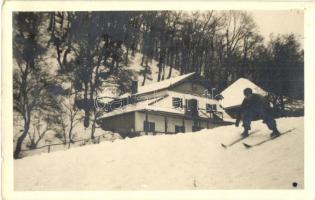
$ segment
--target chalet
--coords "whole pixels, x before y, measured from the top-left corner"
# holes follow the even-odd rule
[[[142,135],[169,134],[199,131],[205,128],[212,128],[217,126],[231,124],[230,118],[220,105],[218,100],[213,99],[211,95],[199,77],[194,72],[184,75],[140,87],[135,81],[132,85],[132,94],[123,95],[116,100],[111,102],[105,106],[107,112],[103,114],[98,122],[103,129],[119,133],[124,137],[130,137]]]

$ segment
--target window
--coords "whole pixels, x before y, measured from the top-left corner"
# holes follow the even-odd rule
[[[182,98],[173,97],[172,102],[173,107],[176,108],[182,108],[183,107],[183,103]]]
[[[184,133],[185,131],[185,130],[184,126],[181,126],[175,125],[175,133]]]
[[[147,132],[155,132],[155,123],[154,122],[144,121],[144,131]]]
[[[198,126],[192,126],[192,132],[200,131],[202,129]]]
[[[209,114],[209,112],[217,111],[217,105],[215,104],[206,104],[206,110]]]
[[[199,113],[198,100],[194,99],[186,99],[186,114],[192,116],[198,116]]]

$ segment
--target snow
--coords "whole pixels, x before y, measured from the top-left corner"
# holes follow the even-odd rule
[[[221,94],[224,98],[222,101],[222,106],[225,108],[241,105],[242,102],[244,98],[243,91],[246,88],[250,88],[252,89],[254,93],[260,94],[264,96],[267,95],[267,92],[249,80],[244,78],[240,78],[223,91]]]
[[[107,80],[102,83],[104,87],[101,92],[99,90],[97,95],[99,101],[103,103],[108,103],[119,97],[120,92],[117,85],[116,81],[117,77],[111,75]],[[42,66],[46,66],[46,70],[53,76],[57,76],[57,72],[59,68],[56,58],[57,56],[56,52],[54,48],[48,48],[48,50],[44,57],[45,57],[45,64]],[[135,56],[129,56],[130,62],[129,60],[128,66],[124,66],[122,68],[134,71],[137,75],[143,67],[140,65],[142,57],[142,53],[136,53]],[[83,126],[83,122],[79,122],[72,132],[76,135],[75,140],[88,139],[91,133],[91,125],[88,129]],[[146,84],[154,85],[157,80],[158,72],[157,61],[153,59],[150,64],[152,73],[146,81]],[[58,143],[62,142],[59,139],[54,137],[55,133],[54,131],[49,131],[45,136],[45,138],[40,142],[38,146],[47,145],[46,141],[50,141],[52,145]],[[16,142],[23,128],[22,124],[23,118],[15,118],[18,119],[14,121],[14,142]],[[60,82],[61,86],[65,89],[69,89],[71,87],[71,83],[67,80]],[[47,151],[47,149],[41,149],[34,151],[28,151],[24,153],[27,155],[31,155],[42,152]],[[97,127],[96,131],[95,136],[101,135],[107,133],[103,130]],[[178,70],[172,68],[172,77],[178,78],[179,74],[180,74]],[[29,141],[28,136],[23,143],[22,149],[27,149],[26,145]],[[143,76],[138,75],[138,80],[141,84]],[[168,74],[170,66],[165,66],[166,74]],[[80,112],[78,117],[81,118],[84,116],[84,113]],[[31,129],[33,132],[33,125],[31,125]],[[126,93],[125,98],[130,94]],[[54,149],[59,149],[56,145]],[[164,82],[169,84],[169,81]]]
[[[141,66],[142,57],[142,53],[135,53],[135,55],[133,56],[129,56],[129,62],[127,66],[124,66],[125,68],[134,72],[136,76],[136,80],[138,81],[138,94],[147,93],[145,92],[156,90],[158,88],[162,89],[167,87],[181,79],[186,77],[186,75],[182,75],[180,79],[180,73],[177,69],[173,68],[171,78],[164,81],[158,82],[157,81],[158,73],[159,75],[158,61],[157,61],[153,59],[152,60],[149,64],[151,72],[151,74],[147,74],[147,78],[144,86],[139,86],[142,84],[143,80],[143,76],[139,74],[142,69],[143,71],[143,66]],[[98,97],[117,97],[119,96],[119,92],[116,84],[111,84],[112,80],[107,80],[105,89],[99,93]],[[165,67],[165,76],[167,77],[170,67],[171,66],[167,65]],[[120,96],[121,98],[130,96],[130,93],[126,93]],[[104,99],[104,103],[111,101],[111,99]],[[111,77],[112,79],[115,77]],[[172,79],[171,81],[169,80]]]
[[[139,102],[136,103],[138,104],[130,104],[126,106],[119,108],[107,113],[105,113],[99,118],[105,118],[122,114],[125,114],[131,112],[143,110],[152,111],[169,112],[167,113],[179,114],[183,115],[184,113],[184,111],[182,110],[176,109],[172,107],[157,106],[153,104],[154,105],[149,105],[163,97],[158,97],[160,98],[149,99],[151,100],[146,100]]]
[[[36,149],[31,149],[27,146],[31,143],[29,136],[27,136],[23,142],[22,147],[22,156],[30,156],[42,153],[48,151],[48,145],[51,145],[50,151],[57,151],[64,150],[68,149],[68,144],[63,144],[63,138],[59,139],[56,135],[58,132],[61,136],[63,134],[62,130],[53,128],[49,128],[51,129],[45,133],[42,138],[39,142]],[[88,128],[84,127],[82,120],[84,116],[84,111],[79,110],[75,119],[74,124],[72,131],[72,139],[76,142],[71,144],[71,148],[80,146],[84,143],[85,144],[92,143],[91,137],[91,133],[92,121]],[[94,136],[98,138],[101,142],[105,140],[110,141],[121,138],[119,134],[104,130],[97,125],[95,128]],[[17,139],[20,135],[23,128],[23,120],[21,116],[15,112],[14,115],[14,141],[13,139],[15,149]],[[43,132],[48,123],[43,120],[41,120],[39,124],[41,133]],[[31,123],[29,133],[33,136],[35,126],[36,124]],[[70,124],[69,113],[68,116],[64,116],[63,120],[66,125]],[[66,128],[66,136],[68,142],[68,132],[70,127],[68,126]],[[63,107],[67,104],[70,105],[67,98],[64,102]],[[35,134],[35,139],[39,138]]]
[[[159,71],[158,65],[158,61],[154,59],[152,59],[152,60],[149,64],[151,72],[151,74],[148,74],[146,79],[145,84],[146,85],[157,82],[158,75]],[[143,56],[142,53],[135,53],[135,56],[130,56],[129,58],[130,60],[128,64],[128,68],[130,68],[134,70],[139,73],[141,69],[142,70],[143,70],[143,66],[141,66],[142,56]],[[176,77],[180,75],[180,73],[177,69],[173,68],[171,77]],[[167,77],[170,67],[171,66],[167,65],[165,67],[165,76]],[[143,81],[143,77],[144,76],[140,75],[138,77],[138,84],[140,85]]]
[[[163,96],[157,95],[156,98],[149,99],[138,102],[135,104],[131,104],[121,107],[109,112],[102,114],[100,118],[105,118],[114,116],[131,112],[144,110],[151,111],[156,111],[165,112],[173,114],[178,114],[184,116],[185,114],[185,108],[174,108],[172,105],[172,98],[177,97],[182,98],[183,102],[187,99],[191,99],[197,97],[189,94],[180,93],[172,91],[165,91]],[[199,109],[200,107],[199,113],[199,117],[208,119],[210,118],[210,114],[206,112],[206,103],[213,104],[217,104],[217,110],[223,114],[223,120],[227,122],[236,121],[219,106],[217,101],[215,100],[203,97],[198,97]],[[116,105],[120,104],[121,101],[117,100],[118,101],[112,102]]]
[[[102,118],[114,116],[131,112],[143,110],[151,110],[168,112],[180,114],[182,114],[183,113],[175,109],[169,108],[157,107],[153,105],[154,106],[149,105],[158,99],[160,98],[153,98],[155,99],[146,100],[139,102],[136,103],[138,104],[130,104],[114,110],[110,112],[106,113],[105,113],[99,118]]]
[[[249,150],[244,148],[241,144],[237,144],[227,150],[220,147],[220,143],[228,143],[240,134],[241,129],[234,126],[227,126],[198,132],[172,135],[144,136],[130,139],[120,140],[75,148],[65,151],[61,151],[28,157],[14,161],[14,190],[137,190],[224,189],[293,189],[292,182],[298,182],[297,188],[304,188],[304,117],[296,118],[282,118],[277,120],[279,130],[284,131],[295,127],[294,131],[262,145]],[[252,130],[260,130],[245,140],[250,143],[269,137],[269,131],[260,120],[252,123]]]
[[[184,74],[186,75],[179,76],[172,78],[168,79],[158,82],[149,84],[138,88],[138,93],[136,94],[141,94],[159,90],[168,88],[173,85],[187,78],[191,77],[194,73],[193,71],[192,73]]]

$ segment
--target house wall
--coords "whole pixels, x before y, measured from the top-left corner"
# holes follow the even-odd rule
[[[164,116],[151,114],[148,113],[148,121],[150,122],[154,122],[155,124],[155,131],[158,133],[165,133],[165,120]],[[135,115],[135,128],[136,132],[140,132],[140,135],[144,135],[145,134],[144,129],[144,124],[143,126],[145,119],[146,121],[146,114],[141,112],[136,112]],[[149,133],[147,134],[151,135],[154,133]]]
[[[209,123],[205,125],[207,126],[206,127],[209,129],[210,129],[220,126],[220,124]],[[205,126],[204,124],[203,126]]]
[[[124,113],[124,114],[105,118],[101,120],[101,126],[104,130],[108,130],[113,132],[120,133],[122,137],[133,137],[139,135],[145,135],[144,129],[143,125],[146,118],[145,113],[137,111],[139,112]],[[194,124],[193,120],[188,119],[182,120],[185,118],[178,116],[167,116],[167,134],[171,134],[175,133],[175,125],[182,126],[184,120],[185,126],[185,132],[192,132],[192,128]],[[152,113],[148,113],[148,122],[155,122],[155,132],[148,132],[148,135],[159,134],[165,134],[165,116],[157,114]],[[206,120],[198,119],[198,122],[201,129],[209,128],[213,128],[225,124],[214,124]]]
[[[148,121],[150,122],[154,122],[155,124],[155,129],[156,133],[148,133],[148,135],[159,134],[164,134],[165,132],[165,117],[161,115],[156,114],[148,113]],[[167,133],[175,133],[175,126],[182,126],[183,124],[183,118],[179,116],[167,116]],[[139,112],[135,112],[135,131],[141,135],[145,135],[143,124],[145,120],[145,113]],[[218,124],[214,124],[205,120],[198,120],[201,129],[209,128],[213,128],[215,127],[220,125]],[[185,132],[192,132],[192,126],[194,125],[193,120],[186,119],[184,120],[185,126]]]
[[[165,131],[164,116],[149,114],[148,115],[148,121],[150,122],[154,122],[155,124],[155,131],[158,133],[164,133]],[[144,122],[146,118],[145,115],[145,113],[139,112],[135,112],[135,128],[136,132],[141,132],[140,135],[143,135],[144,133]],[[151,135],[154,133],[149,133],[147,134]]]
[[[201,129],[203,129],[207,128],[208,124],[206,121],[200,121],[200,125]]]
[[[134,136],[135,124],[135,113],[133,112],[129,113],[126,113],[121,115],[111,116],[113,117],[103,118],[101,121],[101,126],[104,130],[108,130],[113,132],[120,133],[122,137],[125,137],[130,136],[130,137]]]
[[[193,121],[191,120],[185,120],[185,132],[192,132]]]
[[[177,110],[180,110],[184,115],[185,111],[185,106],[186,100],[193,99],[197,99],[198,103],[199,111],[199,116],[207,118],[210,118],[210,114],[206,112],[206,104],[216,104],[217,110],[218,112],[222,112],[224,118],[230,118],[220,105],[219,101],[212,99],[207,98],[193,95],[189,94],[186,94],[172,91],[168,91],[168,96],[164,99],[152,105],[154,107],[161,107],[169,109],[174,109],[172,104],[173,102],[172,101],[173,97],[182,98],[183,102],[183,108],[177,108]]]
[[[183,118],[179,118],[178,116],[178,118],[174,117],[167,117],[168,125],[168,132],[175,133],[175,125],[179,126],[183,126]],[[186,129],[186,123],[185,124],[185,131]],[[184,121],[186,122],[186,120]]]

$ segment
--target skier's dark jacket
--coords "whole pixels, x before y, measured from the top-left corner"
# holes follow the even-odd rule
[[[247,112],[260,113],[268,113],[270,106],[269,108],[269,104],[267,100],[264,96],[254,93],[252,93],[250,97],[244,99],[241,105],[239,112],[237,116],[237,118],[238,122],[241,118],[242,114]]]

